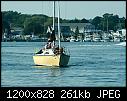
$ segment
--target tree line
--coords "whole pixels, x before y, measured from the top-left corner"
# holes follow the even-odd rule
[[[7,32],[7,33],[11,33],[11,28],[16,27],[20,27],[24,29],[23,33],[26,34],[35,33],[33,34],[38,35],[40,36],[45,35],[46,31],[48,26],[52,25],[52,19],[53,21],[52,17],[47,16],[42,14],[32,14],[34,15],[26,14],[22,14],[15,11],[2,11],[2,33]],[[105,31],[110,30],[116,31],[117,29],[121,29],[125,28],[125,19],[126,21],[125,17],[120,18],[118,15],[108,14],[110,13],[105,13],[102,17],[100,16],[96,16],[96,17],[92,19],[88,19],[82,18],[84,19],[77,19],[77,18],[70,20],[60,18],[60,22],[63,23],[90,23],[94,25],[97,30],[101,30]],[[57,23],[57,18],[55,18],[55,19]]]

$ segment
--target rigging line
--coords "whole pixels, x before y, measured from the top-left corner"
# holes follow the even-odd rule
[[[43,20],[43,33],[45,39],[45,18],[44,9],[45,11],[44,6],[44,1],[42,1],[42,8]]]
[[[42,18],[43,16],[43,0],[42,2]],[[42,19],[42,27],[44,25],[44,21]]]
[[[43,13],[45,12],[43,11],[43,1],[42,1],[42,16],[43,18],[42,18],[42,29],[44,28],[44,16],[43,16],[44,14]],[[42,38],[44,37],[44,32],[41,32],[42,35]],[[44,41],[44,39],[41,40]],[[43,44],[44,45],[44,43]],[[43,31],[43,30],[42,30]]]

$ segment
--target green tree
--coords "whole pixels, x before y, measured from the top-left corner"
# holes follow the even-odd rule
[[[24,24],[24,34],[28,34],[33,33],[36,35],[43,34],[44,30],[44,28],[41,24],[40,22],[36,21],[37,20],[33,18],[33,20],[31,17],[30,19],[26,19],[25,23]]]
[[[13,27],[20,27],[24,28],[24,32],[27,33],[32,32],[30,31],[34,31],[36,35],[37,33],[38,35],[42,33],[46,32],[47,28],[47,26],[51,26],[53,21],[52,17],[49,17],[45,15],[41,14],[36,14],[32,15],[26,14],[22,14],[15,11],[16,12],[12,11],[2,11],[2,32],[4,32],[6,28],[6,30],[9,34],[10,33],[10,29]],[[125,28],[125,20],[127,20],[123,17],[124,18],[119,18],[119,16],[118,15],[108,14],[110,13],[106,13],[101,17],[97,16],[93,19],[88,20],[84,18],[82,19],[81,20],[76,18],[71,20],[64,19],[60,19],[60,22],[63,23],[93,23],[91,24],[95,25],[96,29],[101,30],[107,31],[107,29],[109,30],[113,30],[115,31],[122,28]],[[57,22],[57,17],[55,20],[56,24]]]
[[[124,18],[119,18],[119,22],[116,24],[115,28],[118,29],[125,29],[125,20],[127,20],[123,17]]]
[[[4,20],[2,20],[2,33],[4,33],[6,29],[8,32],[10,32],[10,26],[8,22]]]
[[[79,22],[84,23],[89,23],[89,20],[88,20],[84,18]]]
[[[109,25],[110,25],[111,22],[110,21],[111,16],[113,16],[113,14],[106,13],[103,15],[103,19],[104,23],[103,21],[104,25],[105,26],[103,26],[105,31],[109,31],[110,29]]]
[[[102,19],[102,17],[97,16],[92,20],[91,24],[92,22],[93,26],[94,24],[96,29],[100,29],[102,27],[101,23]]]
[[[74,20],[70,20],[69,23],[80,23],[80,19],[79,21],[76,17]]]

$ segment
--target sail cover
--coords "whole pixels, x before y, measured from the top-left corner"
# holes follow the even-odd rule
[[[48,25],[47,33],[48,41],[52,42],[56,40],[55,35],[55,30],[51,30],[53,29],[49,26]]]

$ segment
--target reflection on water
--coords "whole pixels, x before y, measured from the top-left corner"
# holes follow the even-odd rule
[[[51,68],[49,69],[56,68],[61,68],[57,66],[42,66],[36,65],[32,67],[35,68],[41,68],[39,69],[44,68]]]
[[[33,66],[34,68],[39,68],[32,72],[37,73],[37,74],[45,74],[46,75],[47,74],[47,76],[55,77],[55,76],[60,76],[62,71],[61,71],[61,67],[58,67],[58,66]],[[48,72],[46,72],[47,70]],[[47,73],[48,73],[48,74]]]

